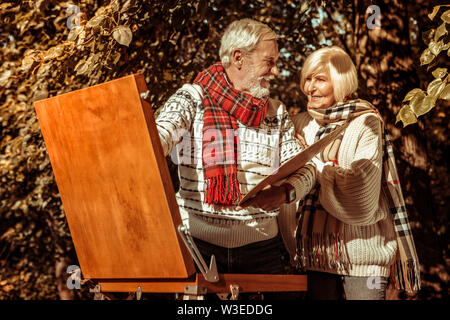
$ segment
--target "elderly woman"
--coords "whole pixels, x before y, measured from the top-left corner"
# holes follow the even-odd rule
[[[392,147],[384,130],[383,120],[376,108],[366,101],[349,99],[357,88],[357,76],[355,67],[349,56],[339,47],[326,47],[313,52],[306,60],[301,73],[300,87],[308,100],[307,111],[292,118],[301,144],[310,145],[344,123],[348,126],[338,138],[312,159],[318,169],[317,184],[296,210],[295,206],[285,204],[281,214],[280,225],[288,249],[296,248],[295,260],[308,274],[308,297],[312,299],[339,299],[344,292],[346,299],[384,299],[389,276],[395,277],[398,287],[412,291],[420,288],[419,266],[416,252],[397,175]],[[292,245],[295,234],[296,244]]]

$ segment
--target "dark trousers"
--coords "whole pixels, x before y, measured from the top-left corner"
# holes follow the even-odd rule
[[[198,239],[194,239],[197,246],[205,261],[209,265],[210,258],[214,253],[219,273],[231,273],[254,274],[284,274],[284,269],[282,259],[284,245],[280,236],[277,236],[271,239],[234,248],[220,247]]]
[[[347,300],[385,300],[386,296],[386,290],[388,283],[388,278],[384,277],[367,277],[345,276],[323,272],[307,271],[308,281],[308,285],[307,300],[341,300],[345,298]]]

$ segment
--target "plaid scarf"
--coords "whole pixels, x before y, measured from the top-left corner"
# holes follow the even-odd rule
[[[268,108],[268,98],[259,99],[234,89],[228,80],[222,64],[218,63],[199,73],[193,83],[200,85],[203,91],[204,118],[202,138],[202,160],[206,182],[205,203],[226,206],[232,205],[242,199],[237,178],[237,167],[239,142],[237,137],[238,121],[249,127],[258,127],[266,116]]]
[[[343,271],[348,271],[350,264],[343,239],[344,224],[340,221],[327,213],[320,204],[319,199],[320,184],[316,185],[304,199],[298,214],[300,218],[296,232],[297,248],[297,260],[302,268],[315,267]],[[391,268],[391,278],[394,282],[397,289],[412,291],[420,290],[420,275],[418,258],[408,218],[396,167],[393,149],[388,133],[384,129],[383,124],[383,159],[382,192],[388,199],[390,211],[390,217],[393,221],[398,247],[396,259]],[[383,121],[377,109],[368,102],[363,100],[354,100],[343,103],[339,103],[329,109],[308,109],[309,113],[321,126],[315,137],[316,141],[322,138],[339,126],[351,120],[364,113],[373,112]],[[325,148],[321,155],[322,159],[326,161],[336,160],[342,137]]]

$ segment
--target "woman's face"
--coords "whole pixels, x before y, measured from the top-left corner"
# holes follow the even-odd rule
[[[319,71],[318,73],[308,76],[305,81],[304,87],[304,91],[307,97],[308,101],[308,108],[316,109],[319,108],[328,108],[335,104],[334,91],[332,83],[329,76],[328,72],[323,71]]]

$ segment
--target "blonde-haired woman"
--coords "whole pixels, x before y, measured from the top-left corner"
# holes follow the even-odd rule
[[[279,223],[287,246],[295,260],[308,273],[308,297],[312,299],[340,299],[343,293],[346,299],[384,300],[389,277],[395,278],[397,287],[412,291],[420,288],[419,265],[400,187],[391,146],[379,113],[369,102],[360,99],[349,100],[358,87],[356,69],[348,53],[337,47],[326,47],[313,52],[306,60],[302,69],[300,87],[308,100],[307,111],[295,116],[293,120],[300,142],[309,145],[322,138],[334,129],[348,121],[348,126],[340,136],[313,159],[318,169],[317,184],[299,205],[298,209],[293,205],[283,207]]]

